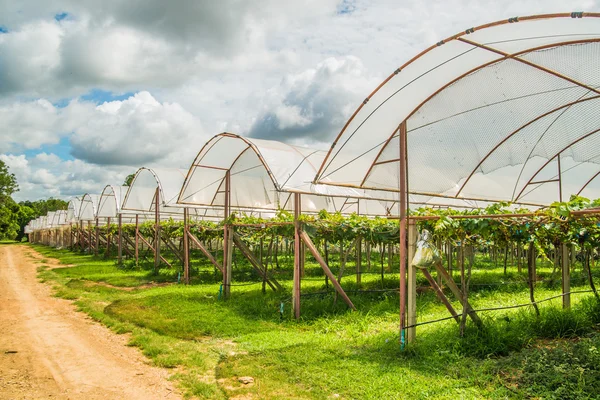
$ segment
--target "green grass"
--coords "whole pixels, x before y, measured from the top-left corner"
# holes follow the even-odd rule
[[[153,275],[149,265],[117,267],[115,262],[40,246],[33,246],[47,258],[57,258],[69,267],[49,269],[40,267],[40,278],[53,283],[59,296],[75,300],[79,308],[118,333],[131,332],[131,345],[136,346],[157,365],[173,369],[173,377],[189,397],[218,399],[246,395],[256,398],[344,399],[441,398],[568,398],[597,398],[598,364],[595,351],[598,347],[597,325],[600,321],[600,306],[592,295],[572,295],[573,310],[562,311],[560,298],[542,304],[540,317],[535,316],[530,307],[481,313],[486,329],[482,332],[468,324],[465,337],[460,339],[455,322],[447,321],[418,327],[418,340],[402,351],[398,343],[398,295],[394,292],[348,293],[359,311],[351,312],[341,300],[334,304],[333,294],[327,292],[318,267],[307,257],[306,278],[302,283],[302,320],[294,321],[290,313],[291,273],[283,257],[281,271],[274,270],[285,292],[262,291],[256,275],[238,258],[234,272],[234,285],[231,299],[225,302],[219,298],[219,278],[205,261],[195,257],[193,276],[195,284],[188,286],[176,284],[179,271],[164,269]],[[523,273],[511,266],[504,276],[502,263],[497,267],[484,257],[478,257],[473,276],[470,300],[475,309],[529,303],[529,297]],[[418,294],[418,321],[427,321],[449,315],[430,290]],[[397,288],[397,274],[387,272],[382,282],[376,262],[371,273],[363,275],[361,289],[376,290]],[[554,284],[539,281],[535,291],[538,300],[558,294],[561,290]],[[573,273],[573,290],[588,289],[579,270]],[[547,263],[538,267],[539,278],[548,280],[553,268]],[[359,289],[353,276],[346,276],[341,284],[350,291]],[[237,381],[240,376],[254,376],[254,384],[245,386]],[[350,262],[347,271],[352,272],[354,267]],[[426,282],[419,277],[419,286]]]

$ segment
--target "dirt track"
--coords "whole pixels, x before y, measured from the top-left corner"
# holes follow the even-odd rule
[[[77,311],[71,302],[52,297],[50,288],[36,279],[36,269],[41,265],[34,262],[31,248],[19,245],[0,245],[0,399],[177,399],[181,397],[168,380],[168,371],[150,366],[137,349],[126,347],[127,338],[123,335],[117,335]]]

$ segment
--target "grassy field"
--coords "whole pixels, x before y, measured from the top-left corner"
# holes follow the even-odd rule
[[[277,275],[285,289],[283,293],[262,292],[260,283],[241,260],[237,259],[231,300],[223,301],[219,294],[219,277],[210,266],[197,260],[193,285],[178,284],[178,271],[164,269],[157,275],[129,264],[117,269],[116,262],[41,246],[32,246],[47,258],[56,258],[67,266],[50,269],[44,259],[40,263],[40,278],[54,285],[58,296],[74,300],[80,309],[119,333],[130,333],[130,344],[137,347],[157,365],[173,369],[173,377],[189,397],[215,399],[233,398],[244,399],[406,399],[536,398],[579,399],[600,398],[600,337],[596,331],[600,322],[600,305],[591,294],[574,294],[572,311],[560,310],[561,298],[541,304],[541,317],[536,317],[529,307],[481,313],[486,328],[483,332],[468,324],[465,337],[460,339],[455,322],[447,321],[418,327],[418,340],[402,351],[398,344],[398,292],[380,290],[397,288],[397,274],[387,272],[382,280],[378,269],[363,275],[361,288],[350,275],[341,281],[359,311],[352,312],[326,288],[318,267],[307,259],[306,278],[303,282],[302,319],[297,322],[290,317],[291,275],[285,268]],[[470,300],[476,309],[521,304],[529,301],[524,272],[520,274],[511,266],[506,274],[483,256],[478,256],[473,274]],[[448,316],[447,312],[430,290],[423,290],[418,297],[418,321],[426,321]],[[552,283],[537,283],[536,298],[540,300],[560,293],[560,286]],[[573,273],[573,290],[588,290],[580,268]],[[537,270],[542,278],[551,278],[551,267],[544,265]],[[241,383],[239,377],[253,377],[253,383]]]

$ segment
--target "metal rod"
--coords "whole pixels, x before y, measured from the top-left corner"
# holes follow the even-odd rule
[[[161,258],[160,249],[161,245],[160,218],[160,204],[159,206],[160,200],[160,190],[158,185],[155,192],[155,233],[154,248],[155,252],[154,257],[154,271],[157,275],[160,267],[160,256]]]
[[[186,285],[190,283],[189,264],[189,235],[188,237],[189,229],[189,213],[188,208],[184,208],[183,213],[184,211],[184,222],[183,245],[183,261],[184,277],[184,281]]]
[[[139,259],[139,216],[140,215],[136,214],[135,219],[135,258],[136,266],[138,265]]]
[[[122,231],[122,214],[119,213],[118,218],[118,243],[117,241],[118,248],[118,265],[122,265],[122,254],[123,250]]]
[[[292,296],[293,300],[292,305],[295,319],[300,319],[300,307],[301,285],[301,259],[300,255],[301,249],[300,245],[302,228],[299,219],[301,212],[301,195],[295,192],[294,197],[294,259],[293,282],[293,291]]]
[[[407,179],[406,149],[407,139],[407,133],[406,120],[400,124],[399,131],[399,152],[400,156],[399,169],[399,198],[400,210],[399,234],[400,280],[400,335],[401,345],[403,348],[405,339],[406,313],[406,267],[407,245],[406,241],[407,237],[407,200],[408,196]]]

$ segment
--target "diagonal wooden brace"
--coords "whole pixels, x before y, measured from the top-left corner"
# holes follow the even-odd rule
[[[233,240],[235,244],[240,250],[263,279],[266,279],[266,283],[275,291],[282,289],[281,285],[273,278],[265,274],[265,270],[261,262],[256,258],[252,252],[242,240],[237,233],[233,232]]]
[[[187,234],[189,238],[204,254],[215,267],[222,273],[223,273],[223,268],[222,266],[213,256],[201,243],[195,236],[192,232],[187,232]]]
[[[313,256],[320,265],[330,280],[334,287],[336,291],[343,299],[346,303],[351,309],[356,310],[356,308],[352,302],[338,282],[335,276],[331,271],[327,264],[321,256],[316,248],[314,244],[306,232],[300,231],[300,236],[302,240],[305,244]]]
[[[426,268],[419,268],[423,273],[428,281],[435,292],[440,301],[444,304],[457,323],[460,323],[460,319],[458,315],[453,307],[447,298],[444,294],[442,290]]]
[[[443,267],[440,261],[435,264],[436,269],[448,286],[454,295],[466,309],[469,316],[477,326],[479,329],[483,328],[483,323],[469,303],[465,299],[466,304],[463,304],[463,294],[447,271]]]
[[[148,247],[150,249],[153,251],[155,250],[153,246],[140,234],[139,236],[138,234],[139,239],[143,241]],[[161,260],[171,268],[172,268],[172,266],[161,254],[160,258]]]

